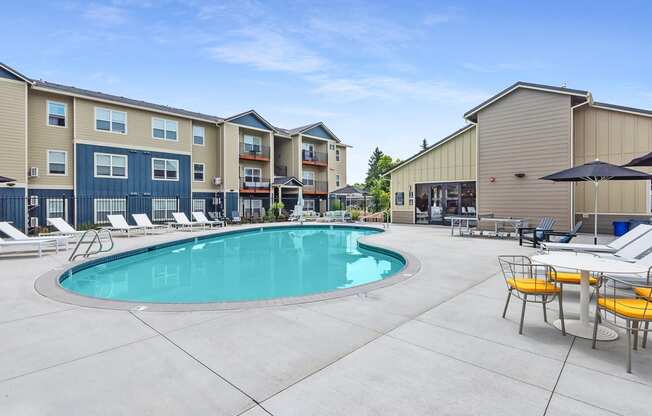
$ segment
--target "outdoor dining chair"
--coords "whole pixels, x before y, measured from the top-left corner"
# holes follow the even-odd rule
[[[544,320],[547,323],[547,304],[557,299],[559,304],[559,319],[561,320],[562,334],[566,335],[564,320],[561,285],[557,284],[556,270],[550,266],[534,264],[528,256],[507,255],[497,257],[507,286],[508,293],[502,317],[505,318],[512,295],[522,300],[522,305],[519,329],[519,334],[522,335],[526,306],[528,302],[542,304]]]
[[[647,334],[650,330],[649,324],[652,319],[652,285],[648,284],[635,283],[612,276],[602,276],[597,290],[595,319],[592,348],[596,348],[598,321],[626,330],[628,344],[626,362],[627,373],[631,373],[631,360],[632,350],[638,350],[638,342],[639,332],[643,331],[643,345],[644,349],[647,339]]]
[[[524,241],[531,243],[534,248],[538,247],[539,243],[545,239],[545,233],[552,231],[556,220],[550,217],[542,217],[536,227],[527,227],[519,228],[519,245],[522,246]]]

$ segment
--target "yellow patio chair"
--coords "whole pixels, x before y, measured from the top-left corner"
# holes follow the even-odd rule
[[[543,309],[544,321],[547,322],[547,310],[546,305],[557,298],[559,303],[559,315],[562,325],[562,334],[566,336],[564,321],[562,298],[562,288],[556,281],[557,274],[554,267],[535,264],[534,265],[528,256],[499,256],[498,258],[507,287],[508,293],[502,317],[505,318],[512,294],[522,300],[522,306],[519,329],[519,334],[523,334],[523,328],[526,305],[529,302],[542,304]]]
[[[597,325],[599,320],[606,324],[626,330],[628,343],[626,368],[628,373],[631,373],[631,350],[637,350],[639,332],[644,332],[643,347],[645,347],[649,325],[652,320],[652,286],[634,283],[611,276],[603,276],[597,289],[596,306],[596,316],[594,327],[592,349],[596,348]]]

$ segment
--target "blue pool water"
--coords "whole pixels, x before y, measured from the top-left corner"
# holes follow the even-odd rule
[[[66,289],[86,296],[123,301],[164,303],[194,303],[262,300],[283,297],[301,296],[357,286],[386,278],[399,271],[405,265],[400,256],[358,247],[357,238],[378,232],[373,230],[349,227],[316,227],[304,226],[261,229],[224,235],[160,248],[92,266],[64,276],[61,285]]]

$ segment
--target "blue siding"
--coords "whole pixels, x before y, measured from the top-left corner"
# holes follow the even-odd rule
[[[74,224],[74,216],[75,204],[72,190],[66,189],[28,189],[28,197],[34,196],[38,196],[38,205],[34,206],[30,205],[28,199],[28,217],[38,217],[40,226],[47,226],[47,200],[50,199],[63,200],[66,207],[66,216],[65,220],[70,224]]]
[[[22,81],[22,80],[11,73],[2,68],[0,68],[0,78]]]
[[[265,124],[262,120],[253,114],[247,114],[242,116],[235,119],[231,120],[232,123],[243,125],[266,130],[270,130],[270,127]]]
[[[26,231],[25,226],[25,188],[8,187],[0,188],[0,221],[7,221],[12,222],[15,227],[23,231]]]
[[[330,134],[321,126],[317,126],[303,133],[304,134],[322,138],[335,140],[337,139]]]
[[[240,212],[239,205],[239,196],[237,192],[225,192],[226,208],[226,216],[232,219],[232,212],[235,211]]]
[[[147,151],[104,146],[77,144],[77,169],[76,173],[77,185],[76,193],[78,197],[78,214],[77,219],[79,224],[93,223],[94,219],[94,198],[127,198],[127,219],[131,222],[131,213],[146,213],[151,216],[151,197],[179,198],[179,210],[189,213],[191,205],[190,177],[190,156],[171,153]],[[106,178],[94,178],[94,156],[95,152],[123,155],[128,155],[128,179]],[[174,159],[179,161],[179,181],[152,180],[152,158]]]

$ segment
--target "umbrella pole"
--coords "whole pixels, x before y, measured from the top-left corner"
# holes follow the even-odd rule
[[[597,238],[598,233],[597,231],[598,225],[597,227],[598,221],[598,195],[599,183],[598,181],[594,181],[594,245],[598,245],[598,236]]]

